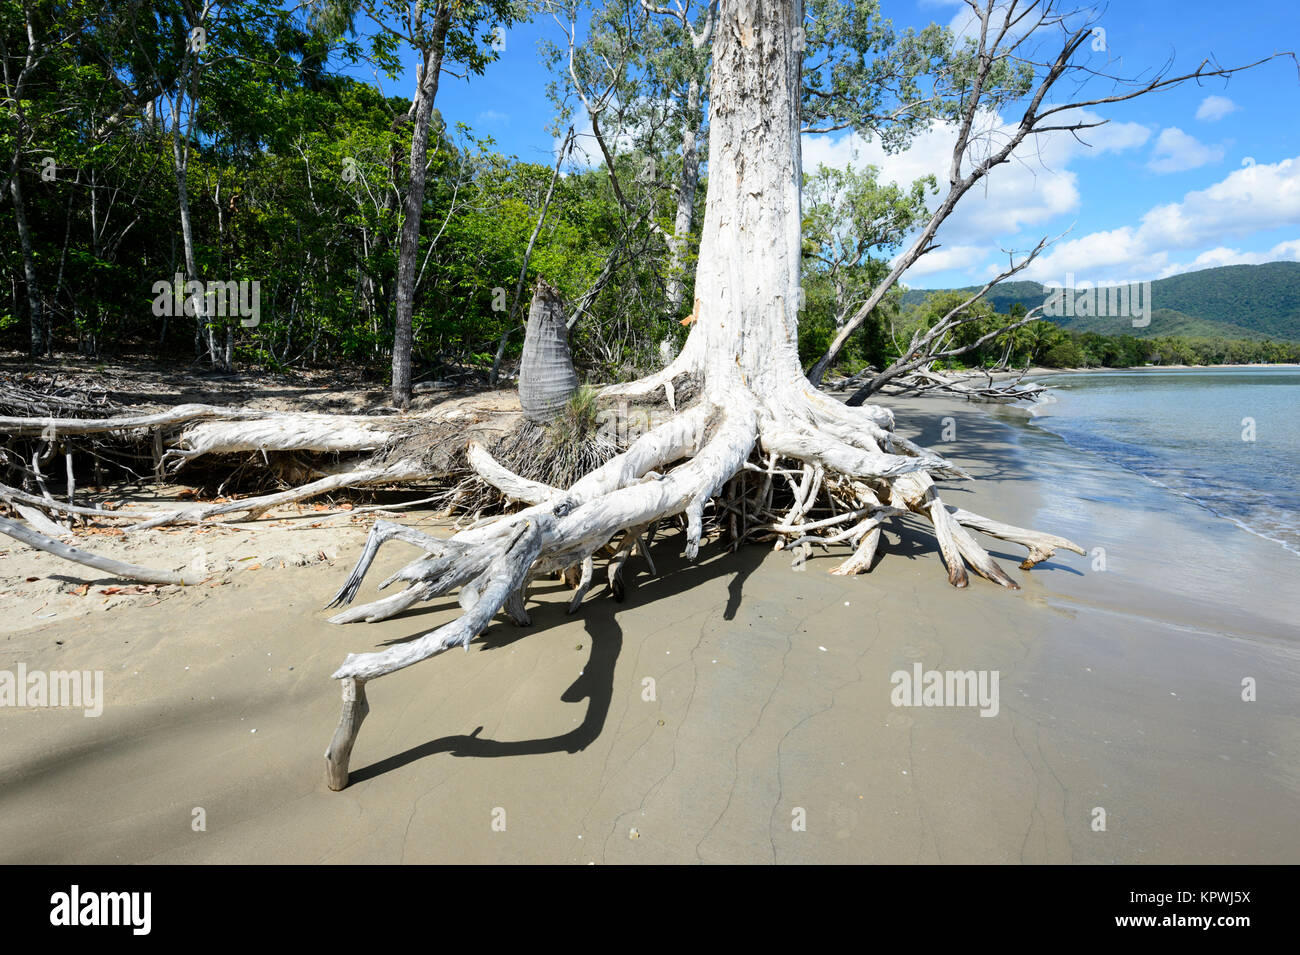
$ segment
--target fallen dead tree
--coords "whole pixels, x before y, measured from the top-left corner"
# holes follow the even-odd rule
[[[921,368],[892,379],[879,390],[883,395],[916,395],[937,394],[975,401],[1006,402],[1035,400],[1047,390],[1046,386],[1036,383],[1023,383],[1029,369],[1022,370],[1013,377],[997,378],[994,370],[963,372],[936,372],[928,368]],[[874,369],[866,369],[858,374],[835,381],[828,388],[833,391],[842,392],[855,388],[866,378],[874,373]]]
[[[924,394],[937,393],[970,400],[1003,402],[1023,400],[1033,401],[1046,391],[1046,387],[1036,383],[1022,384],[1027,370],[1020,372],[1016,377],[999,380],[995,379],[993,372],[975,372],[968,374],[938,374],[926,369],[921,369],[897,382],[900,393]]]

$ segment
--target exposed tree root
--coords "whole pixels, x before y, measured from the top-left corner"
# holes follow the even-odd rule
[[[185,404],[155,414],[93,419],[54,417],[0,417],[0,432],[17,435],[40,435],[44,433],[55,433],[61,435],[78,435],[161,428],[205,419],[245,420],[267,417],[266,412],[197,404]]]
[[[954,507],[947,507],[950,514],[961,525],[981,532],[989,536],[1024,546],[1030,551],[1029,556],[1018,566],[1027,571],[1037,564],[1053,556],[1056,549],[1069,550],[1080,555],[1085,555],[1084,549],[1066,539],[1041,532],[1015,527]]]
[[[562,571],[575,589],[567,609],[577,612],[597,577],[596,561],[608,550],[604,574],[616,599],[623,598],[625,561],[636,553],[651,561],[648,539],[661,521],[683,520],[686,555],[695,558],[708,523],[728,533],[734,547],[747,540],[770,543],[802,563],[813,548],[848,547],[848,555],[831,573],[849,575],[869,572],[880,552],[883,527],[910,514],[929,522],[952,585],[966,587],[970,571],[1010,589],[1018,586],[971,534],[972,530],[1026,547],[1025,570],[1063,549],[1084,553],[1064,538],[1004,524],[943,503],[932,477],[966,477],[960,467],[894,433],[893,414],[881,407],[847,407],[798,381],[778,378],[756,386],[722,366],[686,367],[679,361],[649,383],[652,394],[668,385],[666,399],[681,409],[629,441],[566,488],[518,473],[495,456],[491,447],[527,464],[542,432],[533,424],[478,432],[448,414],[398,418],[254,414],[195,405],[159,415],[55,421],[62,433],[108,433],[113,429],[178,428],[161,458],[181,466],[204,454],[272,450],[332,451],[354,454],[334,472],[292,489],[229,501],[152,512],[82,506],[0,485],[0,498],[12,506],[84,520],[127,522],[130,530],[237,515],[253,521],[272,508],[349,487],[419,483],[437,476],[425,451],[441,433],[440,460],[457,460],[471,480],[461,484],[462,495],[479,505],[512,503],[519,510],[494,515],[443,540],[387,520],[375,521],[356,566],[333,600],[332,624],[383,620],[420,603],[457,591],[462,613],[457,619],[407,643],[349,656],[333,675],[345,684],[345,707],[327,758],[330,787],[345,786],[352,746],[368,708],[364,684],[455,646],[465,647],[503,610],[518,624],[527,625],[526,590],[531,579]],[[15,522],[0,519],[0,531],[42,549],[113,574],[154,583],[191,583],[178,574],[127,565],[89,554]],[[422,552],[379,586],[402,585],[394,593],[352,606],[381,546],[392,539],[415,545]],[[645,387],[618,386],[601,395],[604,409],[647,392]],[[49,432],[49,420],[10,419],[18,433]],[[694,403],[682,408],[674,380],[688,385]]]
[[[253,451],[301,451],[321,453],[347,453],[372,452],[383,448],[397,436],[393,419],[375,418],[345,418],[334,415],[281,415],[236,421],[228,420],[199,422],[186,429],[179,441],[162,455],[162,464],[176,470],[187,462],[204,455]]]
[[[38,548],[119,576],[155,583],[190,583],[179,574],[118,563],[57,541],[43,512],[85,520],[127,521],[131,530],[237,515],[254,521],[272,508],[345,488],[426,481],[436,476],[423,452],[403,457],[400,449],[433,447],[427,433],[430,420],[458,439],[463,452],[439,450],[444,460],[461,460],[478,505],[490,504],[486,491],[523,509],[489,518],[443,540],[383,519],[374,523],[361,558],[331,604],[342,607],[331,623],[385,620],[416,604],[459,590],[461,617],[413,641],[370,653],[350,654],[334,675],[346,688],[343,716],[328,756],[330,786],[345,786],[352,744],[367,710],[365,683],[455,646],[465,647],[503,610],[521,626],[529,620],[524,598],[530,579],[561,571],[575,587],[568,610],[577,612],[596,578],[595,558],[609,550],[604,573],[617,600],[624,594],[623,567],[634,553],[651,562],[647,538],[664,519],[684,520],[686,556],[695,558],[708,520],[729,533],[734,547],[747,540],[766,541],[804,561],[812,548],[849,547],[851,552],[831,573],[849,575],[869,572],[879,553],[884,525],[908,514],[928,520],[952,585],[965,587],[970,570],[1009,589],[1017,585],[971,534],[972,530],[1026,547],[1025,570],[1063,550],[1084,551],[1066,539],[998,522],[943,503],[931,476],[965,477],[960,467],[894,433],[893,414],[881,407],[850,408],[802,384],[779,383],[760,393],[724,373],[717,388],[703,370],[685,364],[695,352],[688,347],[670,369],[644,382],[605,390],[602,407],[665,390],[665,402],[681,408],[673,381],[682,382],[695,401],[629,442],[566,488],[521,474],[496,459],[487,441],[527,467],[544,432],[532,423],[485,433],[463,428],[454,414],[414,419],[282,415],[191,405],[160,414],[99,419],[55,419],[54,433],[68,435],[179,428],[159,456],[176,467],[207,454],[295,450],[354,454],[340,469],[295,488],[224,502],[150,512],[82,506],[0,485],[0,499],[24,510],[36,529],[0,518],[0,531]],[[403,585],[395,593],[351,607],[381,545],[391,540],[404,540],[423,551],[379,586]],[[50,419],[0,420],[16,434],[52,435]]]
[[[432,476],[417,463],[404,460],[386,465],[363,466],[281,492],[222,503],[175,510],[159,514],[133,526],[130,530],[139,530],[168,525],[188,523],[200,523],[212,517],[242,513],[249,520],[256,520],[272,508],[307,499],[327,492],[366,485],[385,483],[408,483],[427,479]]]
[[[616,597],[622,596],[621,570],[628,556],[638,549],[648,557],[644,536],[653,523],[681,515],[686,521],[685,553],[693,560],[700,545],[706,507],[726,519],[736,540],[758,536],[803,557],[810,546],[850,545],[853,553],[832,572],[851,575],[869,570],[877,552],[884,523],[908,513],[920,515],[931,523],[952,584],[966,586],[968,569],[1010,589],[1018,586],[965,530],[968,526],[1027,546],[1030,567],[1059,547],[1083,552],[1068,540],[999,524],[943,504],[929,474],[957,472],[949,462],[892,434],[892,416],[882,409],[849,409],[806,394],[784,402],[781,413],[755,394],[729,394],[726,400],[704,400],[638,438],[628,449],[565,490],[519,476],[498,462],[481,444],[471,444],[466,459],[480,480],[528,507],[440,540],[377,521],[361,559],[333,602],[347,604],[356,596],[379,547],[393,538],[414,543],[427,552],[380,585],[400,581],[408,585],[398,594],[336,614],[331,623],[383,619],[460,587],[461,616],[415,640],[374,652],[349,655],[333,677],[358,687],[455,646],[465,647],[505,608],[513,619],[527,618],[523,595],[529,579],[553,571],[574,569],[577,587],[568,609],[575,612],[592,584],[597,552],[619,540],[606,571]],[[348,726],[355,725],[354,708],[347,706],[327,759],[331,787],[347,782]]]

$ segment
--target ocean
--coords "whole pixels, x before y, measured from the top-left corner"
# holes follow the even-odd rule
[[[1073,447],[1096,454],[1154,484],[1179,494],[1221,517],[1300,556],[1300,367],[1236,367],[1205,369],[1140,369],[1051,375],[1034,379],[1050,386],[1049,393],[1032,408],[1033,425],[1056,434]]]

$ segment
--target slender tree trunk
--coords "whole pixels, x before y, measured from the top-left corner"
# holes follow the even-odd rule
[[[9,165],[9,190],[14,203],[16,224],[19,234],[30,320],[30,348],[33,358],[52,352],[52,330],[48,328],[41,297],[34,250],[20,177],[23,147],[29,142],[30,129],[23,105],[26,81],[42,59],[31,9],[24,3],[23,10],[27,41],[24,65],[15,80],[11,78],[8,50],[3,58],[4,91],[16,121],[14,152]]]
[[[201,281],[198,270],[194,245],[192,219],[188,191],[188,143],[183,141],[180,125],[181,95],[178,91],[172,123],[172,139],[174,167],[177,190],[177,197],[187,281]],[[205,337],[212,363],[217,363],[217,355],[211,339],[211,330],[205,328],[206,298],[198,295],[194,301],[196,337],[196,358],[200,358]]]
[[[409,186],[406,197],[399,250],[392,372],[392,397],[394,405],[403,409],[409,404],[411,393],[413,330],[412,323],[421,213],[423,208],[430,119],[438,88],[447,32],[450,21],[450,4],[444,0],[437,6],[429,51],[425,52],[420,86],[417,92],[410,161]]]
[[[65,208],[65,237],[62,245],[52,302],[56,311],[61,298],[64,285],[65,268],[71,236],[73,219],[71,214],[74,190],[70,190]],[[49,319],[50,329],[49,339],[52,350],[53,326],[53,319]],[[81,182],[81,170],[77,170],[74,186],[79,186]],[[74,328],[76,324],[76,312],[74,303]],[[80,353],[80,334],[78,340]]]
[[[670,245],[670,268],[667,286],[667,297],[674,311],[681,305],[685,284],[683,276],[687,248],[695,220],[695,205],[699,179],[698,122],[701,106],[701,90],[699,81],[693,78],[688,91],[687,104],[688,122],[682,136],[682,173],[677,195],[677,205],[673,236]]]
[[[52,349],[51,336],[47,332],[40,291],[32,239],[28,222],[18,166],[18,155],[16,154],[10,170],[10,192],[13,202],[22,255],[27,299],[30,316],[30,349],[33,357],[38,357]]]

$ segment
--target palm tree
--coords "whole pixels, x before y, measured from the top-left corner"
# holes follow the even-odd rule
[[[529,314],[520,366],[519,385],[520,402],[526,417],[536,422],[545,422],[554,417],[579,388],[579,381],[572,362],[560,293],[543,280],[538,279]]]

